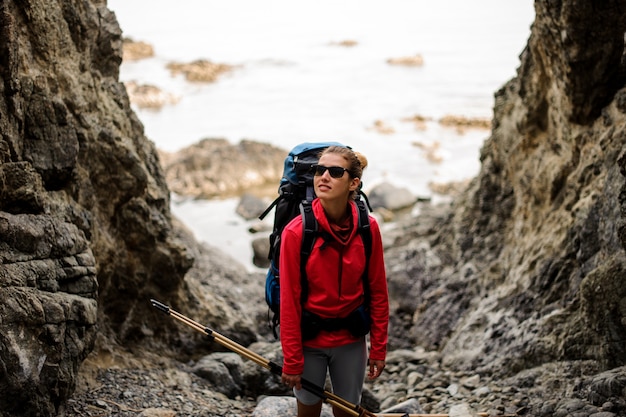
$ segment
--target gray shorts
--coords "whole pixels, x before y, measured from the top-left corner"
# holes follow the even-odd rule
[[[360,404],[361,396],[366,373],[367,357],[367,347],[365,337],[361,339],[354,343],[333,348],[303,348],[304,362],[304,369],[302,377],[320,387],[324,387],[326,380],[327,370],[330,376],[333,393],[353,404]],[[294,388],[293,392],[297,399],[305,405],[314,405],[322,399],[304,389],[298,390]]]

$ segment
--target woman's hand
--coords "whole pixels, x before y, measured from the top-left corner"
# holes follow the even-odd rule
[[[374,379],[378,377],[382,374],[382,372],[385,367],[385,361],[381,360],[373,360],[369,359],[368,362],[369,369],[368,372],[368,378],[370,379]]]
[[[301,375],[293,375],[282,373],[281,378],[281,379],[283,383],[291,388],[295,387],[298,391],[302,389],[301,382]]]

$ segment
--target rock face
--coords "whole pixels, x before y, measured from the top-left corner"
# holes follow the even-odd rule
[[[126,91],[117,78],[122,55],[121,31],[114,16],[102,1],[53,1],[35,0],[23,2],[8,0],[0,4],[0,133],[0,351],[0,410],[8,415],[57,415],[73,390],[78,367],[93,348],[97,335],[128,345],[144,337],[150,297],[160,293],[172,301],[179,301],[183,275],[193,263],[184,246],[172,235],[168,191],[154,146],[143,136],[143,127],[130,109]]]
[[[448,215],[433,220],[430,228],[412,229],[419,239],[401,238],[387,256],[394,293],[401,300],[396,305],[397,313],[413,317],[408,330],[416,344],[443,351],[443,362],[456,368],[508,375],[551,362],[593,359],[603,370],[626,364],[626,288],[622,283],[626,268],[625,188],[626,100],[624,55],[624,31],[626,27],[626,2],[536,1],[535,6],[537,15],[527,47],[522,54],[518,75],[496,93],[493,132],[481,151],[482,169],[465,193],[455,201]]]
[[[393,313],[391,349],[422,347],[437,352],[437,366],[473,371],[475,375],[496,375],[521,387],[548,381],[552,391],[539,394],[552,399],[544,411],[572,409],[573,393],[596,405],[622,395],[626,358],[626,256],[626,180],[626,102],[624,48],[626,1],[535,1],[537,17],[517,75],[496,94],[492,134],[481,152],[482,170],[466,190],[447,209],[429,207],[388,234],[387,262]],[[3,416],[62,415],[76,384],[78,369],[92,350],[113,355],[117,350],[166,354],[170,345],[182,355],[216,349],[171,321],[158,319],[148,300],[154,297],[208,325],[215,325],[248,347],[259,335],[261,288],[258,280],[214,248],[199,246],[171,216],[169,194],[159,157],[129,105],[127,93],[117,76],[122,56],[121,29],[104,1],[6,0],[0,3],[0,298],[0,411]],[[579,369],[591,383],[583,389],[577,385]],[[536,370],[549,363],[550,374]],[[414,372],[404,384],[420,379]],[[565,377],[551,379],[559,371]]]

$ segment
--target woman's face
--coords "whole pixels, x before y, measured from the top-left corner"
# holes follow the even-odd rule
[[[356,190],[360,182],[360,178],[351,178],[348,172],[344,170],[339,178],[334,178],[331,174],[331,170],[326,169],[321,175],[316,174],[314,177],[314,189],[317,197],[330,201],[332,200],[347,199],[350,192]],[[340,154],[327,153],[320,158],[318,164],[323,167],[331,167],[350,168],[348,163]]]

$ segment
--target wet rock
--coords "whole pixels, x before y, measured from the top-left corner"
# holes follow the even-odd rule
[[[188,81],[197,82],[214,82],[223,74],[232,71],[233,66],[226,64],[218,63],[214,63],[208,60],[200,59],[189,63],[169,62],[166,67],[171,71],[172,75],[175,76],[182,73]]]
[[[424,65],[424,57],[420,54],[415,54],[417,55],[401,57],[393,58],[389,58],[387,61],[388,64],[393,65],[403,66],[416,67],[420,67]]]
[[[491,120],[483,118],[470,118],[463,116],[447,115],[439,119],[439,124],[443,126],[450,127],[454,127],[458,132],[463,133],[468,129],[480,129],[489,130],[491,127]]]
[[[154,49],[152,45],[146,42],[142,41],[136,41],[130,38],[123,38],[123,61],[135,61],[152,57],[154,56]]]
[[[244,140],[234,145],[224,139],[205,139],[201,141],[164,158],[164,170],[170,189],[180,195],[198,198],[207,198],[240,195],[246,191],[253,190],[257,192],[266,189],[275,195],[282,173],[284,160],[288,152],[268,144],[252,141]]]
[[[164,106],[178,103],[181,98],[173,94],[162,91],[159,87],[152,85],[142,85],[138,84],[134,81],[124,82],[129,96],[130,102],[139,108],[160,109]]]
[[[375,120],[372,127],[371,127],[367,130],[371,130],[381,134],[387,135],[395,133],[395,129],[387,124],[387,123],[381,120]]]

